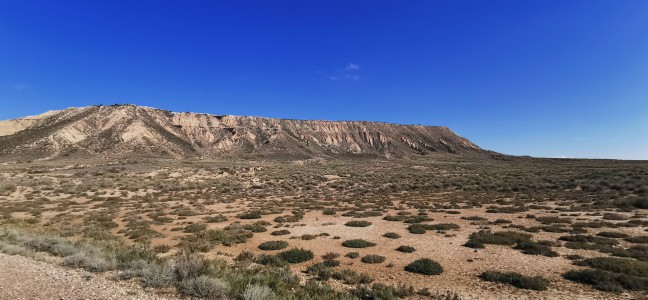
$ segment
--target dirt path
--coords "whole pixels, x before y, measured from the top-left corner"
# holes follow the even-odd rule
[[[85,276],[89,274],[81,270],[73,270],[16,255],[12,256],[0,253],[0,300],[43,299],[149,299],[173,299],[167,297],[146,292],[139,286],[129,286],[125,283],[119,283],[98,275]]]

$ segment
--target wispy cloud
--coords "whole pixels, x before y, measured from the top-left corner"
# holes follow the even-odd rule
[[[345,69],[346,71],[357,70],[361,67],[360,66],[356,64],[350,63],[345,67]]]
[[[355,81],[359,80],[363,77],[357,73],[360,69],[360,65],[352,63],[348,63],[343,69],[336,69],[332,74],[330,73],[320,71],[317,73],[331,80],[336,81],[342,80]]]

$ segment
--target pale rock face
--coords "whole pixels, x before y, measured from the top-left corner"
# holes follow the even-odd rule
[[[292,157],[326,157],[348,154],[363,154],[387,157],[421,156],[431,153],[478,153],[483,152],[478,146],[459,136],[446,127],[392,124],[373,122],[347,122],[291,120],[241,116],[222,116],[193,113],[174,113],[158,109],[128,105],[112,106],[95,106],[48,112],[41,115],[0,122],[0,155],[9,155],[29,152],[42,157],[50,157],[60,155],[71,155],[78,152],[107,157],[118,157],[136,154],[151,156],[168,156],[178,158],[236,156],[246,155]]]

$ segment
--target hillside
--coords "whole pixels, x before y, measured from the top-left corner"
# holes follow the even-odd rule
[[[43,158],[76,155],[89,155],[114,158],[134,155],[181,158],[198,158],[254,156],[310,158],[357,154],[385,157],[400,157],[419,156],[434,153],[469,154],[483,152],[478,146],[456,134],[447,127],[435,126],[403,125],[375,122],[294,120],[241,116],[217,115],[194,113],[177,113],[153,108],[130,105],[115,105],[111,106],[92,106],[52,111],[39,115],[0,122],[0,155],[7,157],[17,155],[24,157]]]

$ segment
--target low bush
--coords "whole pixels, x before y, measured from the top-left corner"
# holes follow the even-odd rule
[[[205,221],[209,223],[219,223],[224,222],[228,220],[228,218],[222,215],[219,215],[215,216],[209,216],[204,218]]]
[[[216,299],[225,298],[230,291],[230,287],[228,283],[220,279],[211,277],[206,275],[200,275],[202,276],[184,279],[177,284],[178,291],[182,294],[193,297]]]
[[[384,234],[383,233],[383,237],[386,237],[392,239],[398,239],[402,237],[397,233],[393,232],[388,232]]]
[[[90,272],[103,272],[114,269],[117,265],[115,260],[110,258],[106,258],[104,255],[100,254],[82,252],[78,252],[78,253],[65,257],[63,261],[63,265],[78,268],[82,268]]]
[[[558,253],[552,250],[549,246],[533,242],[520,242],[513,248],[521,251],[522,253],[532,255],[540,255],[550,257],[557,257]]]
[[[333,276],[334,272],[332,268],[325,265],[325,264],[321,263],[317,263],[307,267],[306,272],[306,273],[316,277],[318,280],[322,280],[325,281],[329,279]]]
[[[624,238],[628,237],[628,235],[624,233],[618,232],[602,231],[604,232],[600,232],[596,235],[603,237],[612,238]]]
[[[288,247],[288,242],[284,241],[268,241],[261,243],[258,247],[259,249],[264,250],[280,250],[285,248]]]
[[[173,281],[175,277],[175,266],[169,262],[164,264],[151,264],[146,267],[141,271],[141,275],[140,279],[142,283],[145,287],[161,288],[170,285]]]
[[[304,262],[310,260],[314,258],[314,255],[312,251],[303,249],[295,249],[297,248],[282,252],[277,255],[280,258],[288,262],[289,263],[299,263]]]
[[[290,231],[288,230],[279,230],[271,232],[271,235],[276,236],[286,235],[290,234]]]
[[[364,263],[371,264],[375,264],[384,262],[387,259],[383,256],[372,254],[370,255],[367,255],[363,257],[362,257],[361,261]]]
[[[469,238],[468,240],[463,246],[470,248],[478,249],[482,249],[485,248],[484,244],[480,241],[477,239],[473,238]]]
[[[531,235],[523,233],[512,231],[503,231],[497,232],[479,231],[481,232],[473,233],[470,237],[470,239],[480,242],[483,244],[511,245],[514,245],[520,242],[526,242],[530,241]]]
[[[413,224],[407,227],[408,231],[413,234],[425,234],[427,231],[426,226],[422,224]]]
[[[534,277],[525,276],[515,272],[508,272],[488,271],[483,273],[479,276],[482,280],[501,283],[507,284],[523,289],[535,290],[542,291],[546,290],[548,285],[548,281],[540,276]]]
[[[625,216],[621,214],[613,213],[604,213],[603,215],[603,219],[606,220],[626,220],[629,219]]]
[[[389,286],[384,284],[378,283],[374,283],[371,287],[364,285],[360,285],[355,289],[350,292],[354,295],[360,299],[377,299],[392,300],[409,297],[415,294],[415,289],[411,286],[407,286],[403,284],[400,284],[396,286]]]
[[[586,259],[577,263],[577,264],[583,266],[587,266],[596,269],[634,276],[644,277],[648,277],[648,262],[639,261],[632,259],[619,258],[613,257],[597,257],[595,258]]]
[[[340,254],[333,252],[328,252],[321,256],[325,260],[332,260],[336,259],[340,257]]]
[[[628,237],[624,239],[625,241],[633,243],[648,243],[648,236],[634,236],[632,237]]]
[[[250,212],[245,212],[237,215],[238,218],[243,219],[260,219],[261,217],[261,213],[257,211],[252,211]]]
[[[405,271],[426,275],[437,275],[443,273],[443,268],[440,264],[433,260],[426,258],[422,258],[424,259],[419,259],[409,264],[405,267]]]
[[[349,258],[354,259],[359,257],[359,252],[350,252],[346,254],[345,257]]]
[[[372,225],[372,223],[368,221],[360,220],[353,220],[355,221],[350,221],[345,223],[345,226],[352,227],[367,227],[371,225]]]
[[[360,239],[355,239],[351,240],[343,241],[342,246],[350,248],[363,248],[372,247],[376,245],[375,243]]]
[[[569,280],[576,282],[590,285],[599,290],[618,293],[624,290],[634,290],[632,291],[648,290],[648,278],[632,276],[594,269],[588,269],[584,270],[573,270],[563,274],[563,277]]]
[[[336,213],[337,212],[333,209],[329,208],[325,209],[323,211],[324,216],[325,215],[335,215]]]
[[[450,230],[455,230],[460,229],[460,226],[456,224],[452,223],[441,223],[437,224],[433,224],[425,225],[427,230],[443,230],[441,231]]]
[[[414,247],[408,246],[406,246],[402,245],[404,246],[400,246],[394,250],[405,253],[412,253],[416,251]]]
[[[257,256],[254,260],[257,264],[276,267],[283,267],[288,265],[288,262],[287,262],[281,258],[275,255],[262,254]]]
[[[373,282],[373,278],[369,275],[365,273],[359,274],[354,271],[350,269],[344,269],[333,273],[332,277],[337,280],[339,280],[346,284],[350,285],[363,284],[367,284]]]
[[[183,231],[186,233],[193,233],[200,232],[206,230],[207,227],[206,224],[191,224],[187,226],[186,226]]]
[[[264,285],[256,284],[248,284],[240,297],[244,300],[271,300],[276,299],[276,295],[270,287]]]

